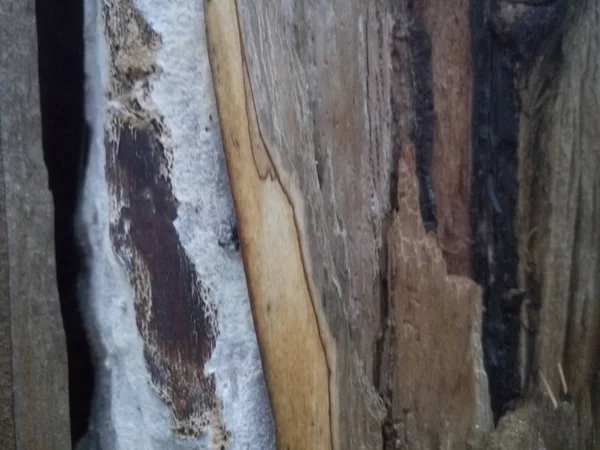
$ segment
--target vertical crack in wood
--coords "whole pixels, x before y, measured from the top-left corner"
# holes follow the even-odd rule
[[[519,319],[518,308],[507,308],[503,299],[508,292],[518,288],[517,272],[518,266],[515,220],[517,192],[517,145],[518,123],[516,94],[511,63],[497,40],[490,32],[486,24],[484,2],[471,1],[471,19],[473,40],[474,82],[473,115],[473,168],[472,191],[473,279],[484,288],[483,346],[485,364],[489,382],[492,408],[496,422],[502,414],[506,404],[520,394],[520,382],[518,374]]]
[[[519,264],[517,230],[517,214],[519,190],[519,106],[517,78],[526,81],[531,65],[548,35],[556,28],[558,13],[565,3],[561,0],[550,2],[526,2],[494,0],[483,2],[472,0],[471,7],[472,43],[474,88],[473,108],[472,223],[473,243],[472,248],[473,278],[484,287],[484,319],[483,336],[484,358],[489,381],[493,412],[496,422],[523,392],[519,365],[521,295],[514,295],[519,289]]]
[[[410,137],[416,148],[416,169],[419,182],[419,199],[421,214],[426,232],[435,232],[437,228],[437,210],[435,190],[432,173],[432,166],[434,155],[434,129],[435,111],[433,87],[432,60],[432,47],[431,38],[425,26],[413,13],[409,23],[410,66],[412,75],[413,105],[414,118],[410,132]]]
[[[177,201],[174,197],[166,166],[165,149],[156,137],[162,135],[161,126],[155,121],[150,129],[131,129],[128,124],[115,122],[119,137],[116,143],[107,142],[107,172],[113,186],[117,186],[118,222],[111,224],[110,232],[115,250],[126,264],[136,296],[135,304],[137,325],[144,339],[146,360],[152,381],[164,400],[170,403],[175,421],[175,429],[181,434],[199,436],[208,428],[211,414],[219,409],[215,391],[214,375],[204,375],[204,366],[214,350],[216,335],[216,311],[210,311],[210,292],[198,278],[196,270],[181,244],[173,223],[177,216]]]

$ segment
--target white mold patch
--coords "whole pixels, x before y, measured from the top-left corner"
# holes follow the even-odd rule
[[[147,363],[144,356],[144,342],[136,321],[134,290],[122,259],[115,254],[109,231],[111,213],[121,206],[114,203],[106,178],[106,129],[111,113],[123,114],[120,102],[107,102],[111,63],[106,42],[106,31],[101,16],[102,8],[111,3],[100,0],[86,0],[86,115],[92,131],[90,154],[80,205],[78,225],[81,240],[88,254],[88,270],[82,287],[82,307],[97,366],[97,388],[89,432],[79,445],[79,449],[271,449],[275,447],[274,427],[251,316],[242,262],[236,241],[235,220],[220,137],[206,46],[202,2],[190,0],[139,0],[134,3],[161,41],[155,74],[150,78],[149,98],[138,102],[142,109],[150,104],[168,129],[170,157],[172,193],[177,200],[177,218],[174,223],[182,247],[195,268],[198,278],[210,293],[210,304],[203,307],[214,311],[217,333],[212,355],[202,375],[213,377],[227,439],[220,435],[223,430],[207,430],[201,437],[183,437],[174,431],[172,410],[151,386]]]

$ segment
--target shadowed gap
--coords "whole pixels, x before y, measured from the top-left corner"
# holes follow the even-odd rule
[[[72,444],[86,432],[94,383],[94,376],[89,346],[83,326],[83,321],[77,300],[77,279],[83,269],[83,259],[76,242],[75,231],[75,215],[78,196],[82,186],[83,171],[87,157],[87,128],[84,117],[84,65],[83,0],[36,0],[40,91],[44,158],[48,169],[49,185],[53,195],[55,218],[55,237],[57,280],[68,352],[69,398]]]
[[[473,132],[471,201],[472,253],[473,279],[482,286],[484,310],[482,334],[484,365],[487,373],[492,411],[496,423],[509,407],[521,394],[521,385],[518,356],[520,327],[519,318],[520,303],[509,301],[510,293],[518,290],[518,242],[515,225],[518,189],[518,160],[517,156],[519,127],[517,93],[513,71],[513,65],[504,48],[490,29],[485,19],[485,2],[471,1],[471,24],[474,86],[472,128]]]

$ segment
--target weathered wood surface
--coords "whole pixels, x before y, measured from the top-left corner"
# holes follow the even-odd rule
[[[451,448],[537,445],[547,449],[570,445],[595,448],[592,414],[597,408],[598,237],[597,232],[597,118],[595,25],[598,18],[595,2],[445,2],[441,1],[289,4],[206,0],[209,51],[253,312],[281,448]],[[540,376],[545,374],[552,392],[560,392],[559,361],[566,372],[571,396],[554,410]],[[545,56],[552,62],[531,71],[534,62]],[[560,49],[562,64],[547,48]],[[502,420],[491,436],[493,416]],[[326,396],[321,384],[328,374]]]
[[[94,134],[82,206],[82,230],[90,256],[88,328],[97,353],[101,380],[91,434],[108,448],[271,448],[274,442],[249,311],[223,157],[227,162],[247,283],[280,448],[316,449],[429,448],[596,448],[598,397],[598,233],[598,110],[596,87],[598,5],[591,0],[534,2],[443,0],[350,2],[262,2],[206,0],[204,8],[195,1],[88,1],[88,116]],[[204,37],[206,31],[218,111],[217,121]],[[565,372],[569,395],[561,395],[558,362]],[[147,430],[142,440],[131,428]],[[548,391],[559,399],[555,410]]]
[[[522,94],[520,149],[521,165],[520,230],[520,275],[526,295],[521,314],[523,323],[522,364],[530,403],[515,413],[527,428],[519,435],[522,445],[502,448],[537,448],[523,446],[527,435],[540,434],[546,449],[596,449],[600,444],[600,418],[598,414],[600,379],[600,171],[600,4],[593,1],[572,1],[566,12],[563,27],[545,46]],[[558,403],[556,411],[551,399],[552,395]]]
[[[274,412],[279,448],[378,448],[401,445],[399,435],[413,446],[449,442],[455,449],[490,425],[478,329],[481,318],[478,289],[467,277],[448,280],[444,261],[431,262],[430,251],[444,252],[452,262],[452,272],[468,272],[468,203],[469,83],[445,91],[446,79],[440,67],[434,73],[437,85],[421,81],[431,66],[427,34],[417,22],[417,13],[402,2],[392,7],[386,2],[298,5],[274,2],[265,5],[230,1],[206,1],[207,27],[212,70],[256,326]],[[386,238],[394,209],[398,211],[397,168],[401,142],[413,142],[418,149],[417,162],[412,168],[423,191],[436,184],[447,189],[436,206],[432,191],[419,196],[421,214],[398,210],[406,227],[431,226],[422,209],[433,209],[433,218],[442,217],[441,246],[432,235],[401,237],[405,227],[395,226],[388,247]],[[435,315],[439,300],[448,303],[440,322],[459,316],[466,329],[466,342],[453,334],[454,330],[430,326],[426,314],[415,319],[425,341],[442,347],[421,361],[414,352],[422,337],[410,333],[404,293],[412,287],[410,278],[399,273],[388,279],[388,270],[402,271],[407,264],[432,285],[420,293],[426,310]],[[455,400],[442,409],[432,407],[436,397],[424,398],[427,389],[418,391],[414,402],[404,395],[420,383],[409,383],[411,371],[421,376],[422,386],[436,386],[444,399],[443,386],[455,389]],[[458,50],[449,57],[456,70],[449,77],[454,80],[470,70],[465,66],[470,42],[459,30]],[[439,43],[448,42],[441,20],[445,12],[433,6],[422,13],[434,23]],[[435,371],[426,362],[445,352],[449,355],[463,353],[465,358],[438,362],[444,370]],[[434,127],[443,144],[444,151],[440,160],[432,158]],[[432,108],[434,91],[445,122],[435,128]],[[451,103],[459,97],[462,114],[450,117]],[[454,293],[438,298],[448,284],[463,286]],[[466,27],[468,11],[463,1],[458,21]],[[424,253],[409,250],[411,244],[419,249],[423,242],[431,242]],[[323,373],[328,373],[326,396],[321,392]],[[459,423],[450,418],[470,410]],[[456,135],[447,132],[456,120]],[[329,416],[324,418],[321,408],[329,408]],[[301,306],[302,315],[292,311]],[[405,238],[409,247],[399,244]]]
[[[341,28],[339,18],[353,24],[363,6],[348,4],[341,14],[333,15],[331,10],[298,6],[287,9],[277,2],[263,5],[228,1],[206,2],[209,48],[223,136],[256,326],[277,427],[278,448],[381,448],[381,418],[383,410],[370,380],[379,318],[379,303],[372,291],[379,291],[377,242],[372,239],[373,230],[383,218],[378,213],[386,209],[377,204],[363,217],[369,195],[376,203],[385,198],[386,176],[377,178],[374,171],[391,156],[370,154],[371,140],[383,139],[378,130],[385,125],[372,117],[372,136],[366,126],[369,111],[366,92],[376,87],[365,71],[347,69],[346,65],[358,61],[365,69],[365,47],[369,45],[378,53],[379,45],[366,39],[366,33],[377,39],[376,5],[364,9],[370,19],[361,23],[362,37],[353,26]],[[345,185],[363,170],[371,184],[364,187],[361,176],[353,191],[356,195],[337,198],[338,181]],[[362,253],[350,255],[352,232],[368,236]],[[351,150],[361,144],[365,150],[362,155]],[[322,23],[328,18],[336,20],[327,28]],[[313,59],[319,62],[309,69],[306,64]],[[336,178],[338,167],[347,175]],[[327,60],[329,70],[319,74]],[[349,90],[339,97],[341,85]],[[355,221],[346,214],[356,214]]]
[[[56,283],[54,244],[53,209],[42,149],[37,60],[37,50],[34,1],[16,2],[2,0],[0,4],[0,130],[0,448],[5,449],[70,449],[67,379],[67,360]]]

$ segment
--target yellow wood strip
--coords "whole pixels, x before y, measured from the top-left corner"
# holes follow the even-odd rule
[[[330,384],[331,372],[327,357],[325,344],[316,311],[305,264],[300,230],[293,200],[281,182],[279,173],[262,139],[254,109],[252,93],[246,71],[235,0],[206,0],[205,13],[210,59],[217,100],[221,130],[238,222],[241,243],[254,320],[277,429],[277,446],[282,449],[328,449],[333,447],[330,413]]]

